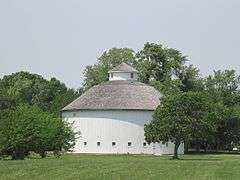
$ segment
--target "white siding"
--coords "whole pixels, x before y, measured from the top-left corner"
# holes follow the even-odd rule
[[[113,72],[109,74],[109,79],[110,81],[121,80],[137,80],[138,78],[137,73],[133,73],[133,78],[131,78],[131,73],[129,72]],[[113,77],[111,77],[111,74],[113,74]]]
[[[152,119],[152,111],[135,111],[121,110],[119,111],[85,111],[67,112],[63,112],[63,118],[67,121],[73,123],[74,131],[81,131],[81,137],[77,140],[76,145],[73,149],[75,153],[125,153],[139,154],[141,153],[148,154],[173,154],[173,144],[168,142],[168,147],[162,144],[148,145],[145,147],[143,146],[144,140],[144,125]],[[179,153],[183,153],[183,145],[179,149]],[[112,142],[116,142],[116,146],[112,147]],[[132,143],[132,147],[128,147],[128,142]],[[97,146],[97,142],[101,142],[100,146]],[[84,142],[88,142],[85,147]]]

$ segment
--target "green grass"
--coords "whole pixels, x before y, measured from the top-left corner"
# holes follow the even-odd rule
[[[13,179],[22,180],[38,180],[45,179],[43,180],[80,179],[93,179],[102,180],[112,179],[114,180],[121,179],[125,180],[130,179],[143,180],[152,179],[158,179],[162,180],[166,179],[181,180],[207,179],[228,180],[240,180],[240,155],[232,155],[222,154],[216,155],[185,155],[181,157],[181,160],[172,160],[167,156],[160,156],[126,155],[65,155],[59,158],[51,157],[44,159],[28,159],[20,161],[4,160],[0,161],[0,179],[3,180]]]

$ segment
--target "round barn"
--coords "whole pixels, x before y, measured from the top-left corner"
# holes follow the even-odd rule
[[[110,71],[109,72],[109,81],[93,87],[87,91],[77,99],[62,109],[62,117],[68,122],[73,123],[73,127],[75,131],[79,131],[81,135],[77,140],[72,152],[77,153],[90,153],[123,154],[127,153],[136,154],[155,154],[159,155],[164,154],[173,154],[174,145],[170,142],[165,144],[159,143],[146,143],[144,136],[144,124],[148,123],[152,118],[153,112],[159,104],[161,94],[151,86],[145,84],[137,81],[138,77],[138,71],[124,62]],[[179,154],[183,154],[183,144],[179,148]]]

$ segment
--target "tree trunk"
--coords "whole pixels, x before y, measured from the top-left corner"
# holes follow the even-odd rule
[[[188,153],[189,145],[189,143],[185,141],[184,144],[184,152],[187,153]]]
[[[199,141],[197,141],[196,150],[198,152],[200,152],[200,147],[201,145]]]
[[[180,142],[178,141],[177,140],[174,144],[174,152],[173,159],[178,159],[178,149],[180,145]]]
[[[22,148],[17,148],[12,152],[12,156],[11,154],[12,158],[12,160],[23,160],[25,158],[25,154],[24,150],[20,149]]]
[[[41,151],[40,154],[41,158],[45,158],[46,156],[46,152],[45,151]]]
[[[204,152],[206,153],[207,152],[207,148],[208,144],[207,142],[204,142]]]

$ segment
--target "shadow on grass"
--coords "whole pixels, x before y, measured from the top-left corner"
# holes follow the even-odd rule
[[[214,158],[192,158],[184,159],[186,158],[183,159],[181,158],[177,160],[182,161],[209,161],[207,162],[216,161],[222,161],[222,159]]]
[[[212,151],[206,151],[208,152],[200,151],[193,151],[185,153],[185,155],[219,155],[217,154],[222,155],[240,155],[240,152],[232,151],[228,152],[230,151],[218,151],[220,152]]]

